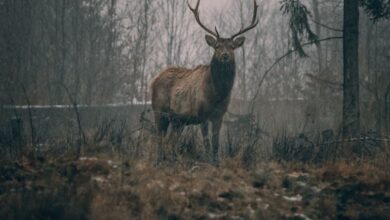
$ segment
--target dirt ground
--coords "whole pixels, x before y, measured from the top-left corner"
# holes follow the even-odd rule
[[[298,164],[285,164],[269,161],[250,169],[245,169],[233,159],[222,161],[218,168],[205,163],[193,162],[165,164],[155,168],[149,161],[128,161],[121,159],[102,157],[82,157],[78,159],[66,157],[52,159],[42,158],[30,159],[24,157],[17,161],[2,161],[0,165],[0,219],[306,219],[390,219],[390,180],[388,172],[382,171],[366,162],[355,163],[339,162],[319,166]]]

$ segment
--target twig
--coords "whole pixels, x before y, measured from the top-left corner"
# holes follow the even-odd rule
[[[23,92],[25,98],[28,106],[29,121],[31,130],[31,143],[34,149],[35,143],[35,131],[33,123],[31,107],[31,104],[29,99],[27,93],[26,89],[23,83],[19,82],[20,86],[21,85]]]
[[[12,104],[12,105],[16,106],[15,100],[14,100],[12,96],[8,91],[7,93],[8,97],[10,101]],[[15,107],[13,110],[13,111],[16,118],[20,118],[20,117]],[[3,107],[4,109],[4,106]]]
[[[343,32],[343,30],[341,29],[334,28],[324,24],[318,22],[312,19],[311,20],[312,22],[320,26],[333,31],[339,32]]]
[[[78,123],[79,135],[80,141],[82,141],[83,142],[79,144],[77,151],[78,157],[80,156],[81,150],[81,145],[85,145],[86,142],[85,135],[82,128],[80,116],[78,109],[77,102],[72,96],[69,90],[66,85],[62,82],[58,82],[58,84],[62,86],[66,92],[68,96],[68,97],[72,104],[76,115],[77,125]]]
[[[307,73],[306,76],[308,76],[308,77],[317,81],[321,83],[328,84],[329,87],[332,87],[336,89],[342,89],[342,83],[339,83],[335,82],[325,79],[319,77],[309,73]]]

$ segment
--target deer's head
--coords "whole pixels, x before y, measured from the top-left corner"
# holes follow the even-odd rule
[[[234,61],[234,50],[242,46],[245,41],[245,37],[239,37],[239,36],[252,29],[256,27],[259,22],[257,18],[257,10],[258,6],[255,0],[254,0],[254,10],[251,24],[247,27],[242,29],[231,37],[229,38],[222,38],[219,34],[217,29],[215,26],[215,32],[205,26],[200,20],[199,15],[199,10],[200,0],[198,0],[195,8],[192,8],[188,2],[188,6],[193,13],[197,22],[205,31],[209,33],[205,37],[208,45],[215,49],[214,58],[223,63],[231,62]]]

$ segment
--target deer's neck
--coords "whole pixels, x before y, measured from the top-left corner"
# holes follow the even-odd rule
[[[212,81],[215,89],[216,94],[219,100],[223,100],[228,96],[229,96],[231,91],[234,84],[235,74],[235,61],[227,62],[221,62],[213,57],[213,58],[210,65]]]

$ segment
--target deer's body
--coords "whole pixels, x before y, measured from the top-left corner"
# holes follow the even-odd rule
[[[153,110],[157,113],[156,120],[167,120],[184,125],[195,124],[199,124],[206,121],[213,121],[223,116],[227,109],[229,103],[231,91],[234,83],[235,73],[234,63],[226,64],[215,64],[200,66],[194,69],[176,68],[169,68],[163,71],[156,77],[152,83],[152,104]],[[164,133],[166,128],[159,126]]]
[[[216,50],[209,65],[198,66],[196,69],[188,69],[180,67],[174,67],[163,70],[153,81],[151,85],[152,91],[152,107],[154,112],[157,130],[162,137],[166,133],[170,124],[174,133],[179,133],[185,125],[196,124],[202,124],[202,132],[204,139],[204,143],[207,152],[209,151],[208,126],[210,121],[212,125],[212,133],[213,161],[217,161],[218,148],[219,142],[219,134],[223,117],[227,110],[235,77],[235,63],[234,50],[243,45],[245,38],[243,37],[235,38],[258,25],[257,14],[257,5],[255,0],[254,1],[254,13],[251,25],[229,38],[221,38],[216,30],[213,32],[202,24],[199,18],[199,8],[200,0],[198,0],[197,4],[195,8],[190,8],[200,26],[213,36],[206,35],[206,40],[207,44]]]

